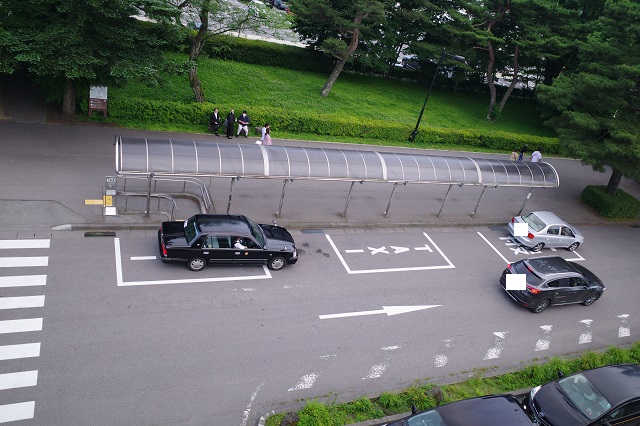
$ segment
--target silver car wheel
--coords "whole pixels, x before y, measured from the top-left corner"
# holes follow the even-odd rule
[[[567,246],[567,250],[572,252],[576,250],[578,248],[579,244],[578,242],[573,242],[568,248]]]

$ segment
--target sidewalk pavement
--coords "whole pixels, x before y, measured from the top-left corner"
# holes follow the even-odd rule
[[[116,230],[121,229],[155,229],[165,217],[161,215],[127,214],[104,217],[102,205],[85,204],[85,200],[102,199],[106,176],[115,176],[115,135],[121,135],[182,140],[227,141],[210,134],[188,134],[135,130],[90,124],[43,124],[0,121],[2,156],[0,160],[0,232],[24,234],[66,229]],[[312,181],[297,181],[287,184],[280,218],[276,217],[284,182],[276,179],[242,179],[234,183],[229,213],[244,214],[259,222],[269,223],[273,220],[291,229],[350,227],[357,228],[482,226],[503,225],[521,208],[530,189],[508,187],[488,188],[481,200],[475,217],[470,216],[482,191],[481,187],[453,187],[441,215],[437,217],[448,186],[429,184],[399,186],[396,190],[387,217],[383,217],[394,185],[386,183],[366,183],[354,186],[346,219],[343,215],[350,182]],[[558,188],[534,189],[523,211],[550,210],[576,226],[609,223],[580,200],[580,192],[589,184],[605,185],[610,175],[596,172],[576,160],[557,158],[543,158],[557,169],[560,183]],[[343,147],[349,149],[427,153],[437,155],[495,158],[503,155],[493,154],[411,149],[274,139],[274,144],[297,146]],[[212,212],[226,213],[229,200],[230,178],[203,178],[204,183],[209,186],[214,205]],[[179,199],[173,219],[185,219],[201,210],[193,201]],[[640,184],[624,179],[620,187],[640,199]],[[129,200],[127,208],[143,212],[147,208],[141,200]],[[124,209],[124,197],[118,197],[119,209]],[[254,143],[253,138],[236,140],[240,143]],[[170,188],[156,188],[160,193]]]

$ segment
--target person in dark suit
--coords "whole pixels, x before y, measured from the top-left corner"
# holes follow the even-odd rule
[[[231,109],[225,121],[226,121],[226,134],[228,139],[232,139],[233,138],[233,134],[235,122],[235,116],[234,111],[235,110]]]
[[[218,108],[214,108],[214,112],[210,115],[210,119],[209,124],[216,136],[219,136],[219,128],[221,124],[221,120]]]

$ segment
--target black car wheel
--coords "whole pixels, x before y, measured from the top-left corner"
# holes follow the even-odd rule
[[[277,256],[269,260],[268,265],[269,269],[274,270],[279,270],[283,268],[286,264],[286,260],[283,257]]]
[[[582,303],[583,306],[588,306],[592,304],[598,299],[598,295],[595,293],[593,293],[589,295]]]
[[[532,309],[533,312],[536,313],[540,313],[546,309],[550,304],[550,302],[548,299],[544,299],[536,304]]]
[[[567,246],[567,250],[572,252],[576,250],[578,248],[579,244],[578,242],[573,242],[568,248]]]
[[[544,243],[538,243],[531,249],[536,252],[541,251],[541,250],[544,246]]]
[[[206,260],[202,258],[198,257],[194,258],[193,258],[188,261],[187,266],[191,271],[198,271],[203,270],[206,266]]]

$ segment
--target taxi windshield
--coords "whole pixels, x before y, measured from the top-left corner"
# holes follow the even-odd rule
[[[254,238],[258,243],[261,247],[264,247],[266,242],[264,234],[262,230],[258,224],[247,218],[247,221],[249,225],[251,233]]]

